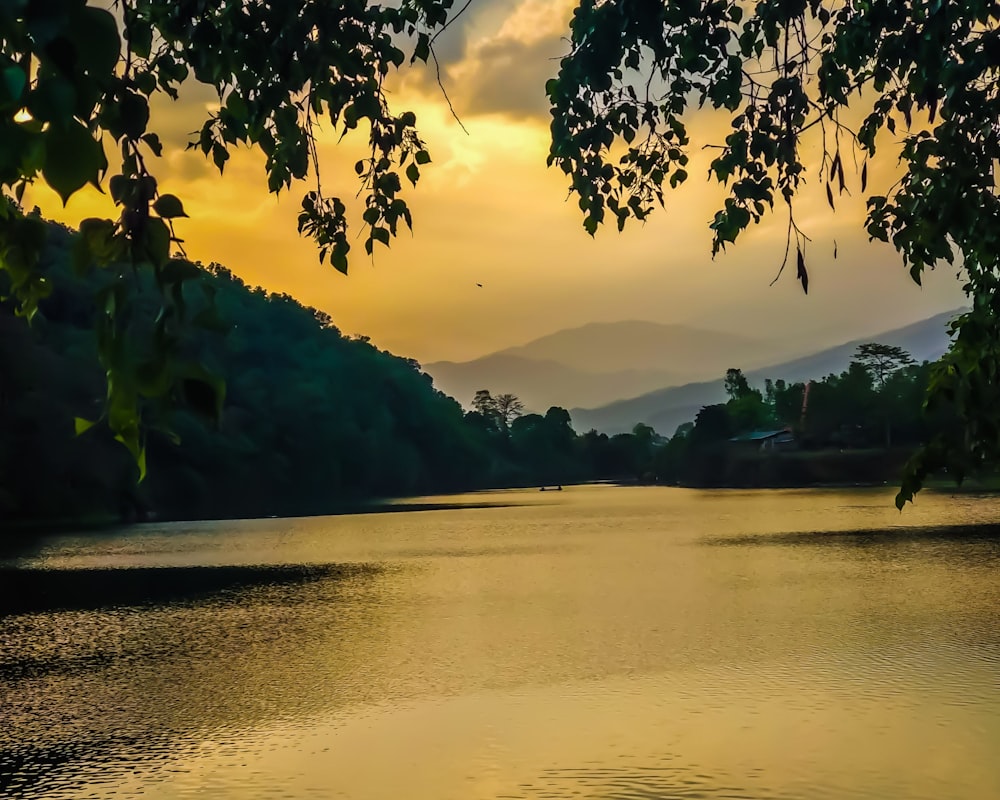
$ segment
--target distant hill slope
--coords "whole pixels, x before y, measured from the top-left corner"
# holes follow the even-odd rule
[[[678,381],[678,376],[670,372],[627,370],[604,374],[584,372],[550,360],[536,360],[498,353],[470,362],[439,362],[424,366],[424,370],[433,376],[435,387],[468,406],[478,389],[487,389],[494,393],[512,392],[520,398],[528,410],[543,413],[553,405],[569,406],[575,403],[583,405],[602,405],[633,393],[643,393]]]
[[[544,411],[550,406],[597,406],[645,393],[666,386],[710,379],[736,363],[758,368],[773,359],[801,354],[785,344],[731,334],[700,330],[686,326],[634,321],[595,323],[550,334],[521,346],[510,348],[469,362],[437,362],[424,365],[424,370],[433,377],[436,387],[467,405],[478,389],[517,394],[533,411]]]
[[[733,356],[748,362],[764,353],[774,353],[774,342],[739,335],[703,330],[683,325],[663,324],[645,321],[622,321],[609,323],[593,323],[576,328],[561,330],[523,345],[503,350],[498,354],[536,360],[553,361],[584,372],[607,373],[629,370],[671,371],[677,374],[685,374],[703,369],[705,360],[714,363]],[[754,366],[764,366],[759,360]]]
[[[650,425],[663,435],[672,435],[679,424],[692,420],[702,406],[723,402],[727,399],[723,387],[724,369],[714,380],[661,389],[631,399],[619,401],[597,408],[575,408],[571,410],[574,428],[579,431],[594,429],[610,434],[629,431],[638,421]],[[807,356],[768,367],[744,370],[751,383],[760,386],[766,378],[783,379],[790,382],[821,378],[845,370],[860,343],[873,341],[898,346],[910,352],[918,361],[937,360],[948,347],[946,324],[961,311],[956,309],[905,327],[856,340]],[[728,358],[731,367],[740,363],[734,359]]]

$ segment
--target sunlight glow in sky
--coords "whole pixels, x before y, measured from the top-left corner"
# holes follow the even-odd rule
[[[890,248],[868,243],[862,224],[863,204],[845,197],[831,216],[817,171],[795,214],[801,228],[814,240],[807,253],[811,295],[804,297],[792,270],[770,287],[784,250],[786,220],[781,211],[713,262],[708,224],[720,204],[721,188],[704,180],[711,155],[701,145],[719,140],[728,121],[710,113],[688,125],[693,134],[691,179],[679,191],[668,193],[666,210],[618,235],[613,226],[587,237],[575,199],[567,200],[565,176],[545,167],[549,123],[543,83],[556,72],[573,3],[562,0],[480,0],[437,41],[446,87],[469,135],[452,118],[429,69],[417,66],[401,74],[389,99],[397,110],[412,108],[434,159],[416,190],[408,192],[416,228],[368,260],[358,237],[348,278],[318,262],[314,246],[296,235],[295,222],[304,185],[277,198],[267,193],[261,156],[242,151],[229,162],[223,180],[209,160],[182,147],[215,98],[196,86],[175,105],[164,99],[154,111],[153,126],[171,147],[155,168],[162,190],[179,195],[191,217],[178,227],[190,258],[223,263],[250,283],[290,294],[330,313],[342,331],[369,335],[378,345],[422,361],[469,359],[561,329],[598,321],[640,319],[781,338],[793,337],[818,346],[869,335],[960,306],[964,299],[953,270],[929,274],[922,289],[913,284]],[[354,168],[365,134],[337,144],[338,133],[326,130],[322,148],[325,189],[349,199],[356,191]],[[73,224],[91,215],[117,216],[108,199],[92,190],[73,198],[66,209],[44,188],[26,198],[52,217]],[[870,175],[870,191],[892,181],[881,166]]]

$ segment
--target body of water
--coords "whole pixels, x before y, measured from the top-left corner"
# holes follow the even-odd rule
[[[901,515],[893,509],[891,491],[693,491],[663,488],[571,487],[560,493],[498,492],[434,500],[428,510],[305,519],[166,524],[37,540],[0,556],[0,794],[12,798],[322,798],[440,800],[547,798],[963,799],[1000,798],[1000,524],[1000,498],[925,494]]]

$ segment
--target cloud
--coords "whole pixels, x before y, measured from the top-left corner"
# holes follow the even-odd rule
[[[558,72],[558,58],[565,50],[564,43],[555,37],[528,42],[510,38],[502,38],[486,43],[477,50],[474,58],[460,64],[450,73],[450,83],[461,87],[461,106],[472,114],[502,113],[512,117],[547,117],[549,107],[544,88],[546,81]]]
[[[782,208],[713,262],[708,224],[725,197],[725,188],[705,179],[713,153],[701,145],[719,141],[729,127],[728,115],[705,110],[691,114],[690,179],[646,225],[632,224],[620,236],[611,225],[592,239],[582,231],[581,215],[560,171],[545,169],[548,140],[544,84],[568,46],[565,40],[572,0],[477,0],[435,43],[445,83],[469,136],[451,119],[431,69],[403,69],[394,81],[390,99],[395,110],[413,109],[433,159],[415,189],[405,186],[416,229],[365,259],[358,223],[360,209],[353,163],[366,152],[366,131],[358,131],[339,142],[339,133],[326,124],[319,141],[326,189],[345,198],[353,222],[350,278],[318,263],[316,246],[295,233],[299,199],[310,186],[298,183],[278,198],[267,193],[261,153],[238,148],[221,179],[210,160],[182,148],[217,98],[205,87],[187,86],[178,104],[156,99],[153,124],[168,146],[163,159],[152,163],[164,190],[180,195],[192,217],[177,225],[192,258],[225,263],[251,284],[289,293],[332,314],[341,330],[370,334],[380,345],[425,361],[469,358],[562,328],[599,320],[643,319],[678,322],[827,344],[890,328],[961,304],[960,284],[949,269],[927,276],[922,290],[912,284],[891,248],[867,244],[862,198],[837,198],[837,216],[831,216],[818,170],[818,144],[806,152],[812,179],[796,207],[796,218],[813,240],[808,247],[811,293],[805,298],[791,272],[769,287],[784,251],[786,223]],[[38,186],[27,197],[55,218],[75,225],[83,216],[117,216],[108,196],[85,189],[65,209],[54,194]],[[892,158],[872,163],[868,176],[875,191],[897,178]],[[839,244],[839,259],[833,260],[833,240]]]
[[[500,114],[516,119],[534,118],[547,119],[548,105],[544,91],[545,81],[557,73],[559,58],[567,52],[568,23],[573,5],[565,0],[521,0],[512,7],[510,3],[495,0],[475,5],[437,38],[434,47],[444,86],[460,117]],[[440,95],[434,62],[426,69],[416,69],[402,77],[403,86],[429,96]]]

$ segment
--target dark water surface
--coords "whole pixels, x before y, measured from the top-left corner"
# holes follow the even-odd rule
[[[462,507],[395,513],[288,520],[152,525],[106,533],[44,538],[0,560],[0,798],[322,798],[444,800],[511,798],[923,798],[1000,799],[1000,497],[927,495],[900,516],[886,491],[695,491],[655,488],[580,487],[559,493],[509,492],[453,498]]]

